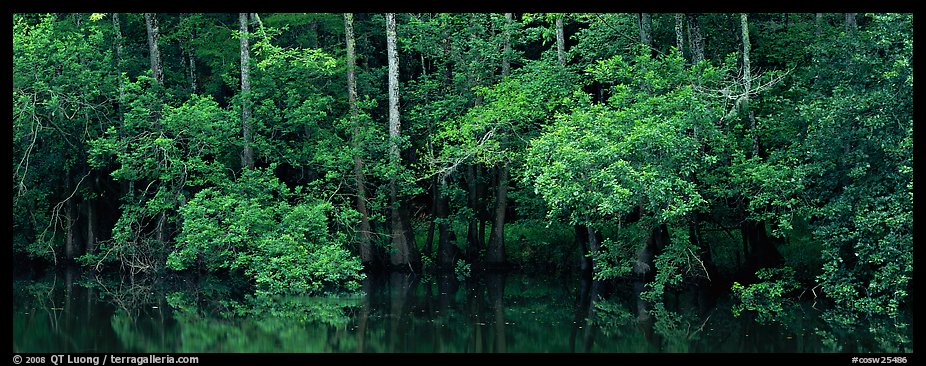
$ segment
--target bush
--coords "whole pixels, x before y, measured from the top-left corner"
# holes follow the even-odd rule
[[[258,294],[310,294],[338,290],[356,290],[363,276],[360,272],[362,266],[358,258],[350,253],[343,244],[346,240],[343,234],[331,232],[328,227],[328,214],[333,208],[331,203],[307,197],[300,197],[301,190],[297,188],[294,193],[267,170],[248,170],[236,181],[203,190],[180,210],[183,221],[181,232],[177,239],[177,249],[168,256],[168,267],[175,270],[187,269],[199,262],[212,271],[223,269],[239,270],[254,281]],[[290,204],[299,197],[301,202]]]
[[[733,314],[738,317],[744,310],[757,311],[760,321],[766,321],[775,319],[783,313],[783,305],[789,301],[786,296],[798,288],[798,284],[795,278],[795,271],[789,267],[780,268],[762,268],[755,273],[761,282],[745,286],[735,281],[731,287],[734,297],[740,302],[732,307]]]

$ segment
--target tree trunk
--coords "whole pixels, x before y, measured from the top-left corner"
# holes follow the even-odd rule
[[[242,96],[241,100],[242,106],[241,123],[244,141],[243,151],[241,157],[241,164],[243,168],[254,169],[254,156],[251,144],[252,144],[250,93],[249,65],[248,17],[247,13],[239,13],[240,49],[241,90]]]
[[[818,39],[821,37],[822,33],[823,13],[815,13],[815,31],[814,33],[816,38]]]
[[[640,42],[645,45],[648,46],[652,53],[653,50],[652,29],[652,19],[650,13],[639,13],[638,18],[639,27],[640,35]]]
[[[845,13],[845,33],[851,46],[847,49],[846,60],[847,69],[851,71],[854,67],[852,50],[856,47],[858,28],[856,20],[856,13]],[[846,144],[845,149],[847,154],[850,148]]]
[[[588,230],[585,225],[575,224],[574,227],[575,237],[575,241],[580,250],[580,260],[579,265],[580,271],[584,274],[592,275],[593,266],[592,259],[589,255],[590,251],[589,246],[589,236],[587,232]]]
[[[564,39],[563,18],[563,14],[556,17],[555,23],[556,33],[557,54],[559,63],[561,66],[565,66],[566,62],[565,57],[565,43]]]
[[[398,147],[394,139],[400,136],[400,119],[399,108],[398,79],[398,58],[396,44],[396,34],[395,13],[386,13],[386,20],[387,49],[388,67],[388,86],[389,108],[389,132],[391,140],[389,146],[389,152],[391,163],[397,167],[400,163],[400,155]]]
[[[73,197],[68,197],[66,205],[66,221],[65,256],[68,261],[74,260],[78,255],[78,245],[79,235],[77,229],[78,212]],[[65,178],[65,193],[68,194],[76,189],[73,188],[71,169],[68,169]]]
[[[354,182],[357,192],[356,208],[361,217],[360,228],[360,251],[361,261],[366,265],[370,265],[374,258],[371,246],[371,228],[368,210],[366,204],[367,196],[363,172],[363,162],[361,156],[361,147],[359,141],[360,132],[359,119],[359,108],[357,104],[356,65],[355,40],[353,30],[353,13],[344,13],[345,34],[347,57],[347,80],[348,98],[352,129],[351,143],[353,151],[353,164]]]
[[[745,256],[745,268],[747,271],[747,275],[752,275],[757,270],[761,268],[774,267],[780,265],[784,259],[768,236],[765,229],[765,221],[756,221],[748,219],[743,222],[744,252],[747,249],[746,244],[747,242],[749,251]]]
[[[498,178],[494,215],[494,219],[490,236],[490,242],[487,251],[487,262],[494,265],[502,265],[506,262],[504,246],[504,227],[507,208],[508,168],[507,163],[503,162],[497,166]],[[503,78],[507,77],[510,72],[510,63],[508,57],[510,50],[510,33],[507,26],[512,22],[512,13],[505,13],[506,21],[504,51],[502,59],[502,70]],[[507,138],[503,137],[502,141],[503,145],[507,142]]]
[[[704,60],[704,52],[703,39],[701,35],[699,21],[699,14],[695,13],[688,13],[686,16],[688,24],[689,47],[692,59],[692,63],[696,64]]]
[[[856,13],[845,13],[846,30],[846,34],[850,36],[856,36],[858,28],[856,18]]]
[[[703,261],[704,269],[709,280],[717,279],[717,274],[716,265],[714,264],[711,244],[708,242],[704,242],[702,247],[700,228],[700,223],[696,212],[689,213],[687,218],[689,230],[689,242],[694,246],[700,249],[703,253],[700,255]]]
[[[480,214],[481,209],[478,204],[477,180],[476,169],[472,164],[467,165],[467,179],[468,205],[472,211],[472,217],[468,218],[467,243],[468,243],[467,252],[467,257],[471,260],[476,259],[480,250],[482,249],[484,238],[479,230]]]
[[[494,219],[490,236],[490,241],[487,252],[487,262],[494,264],[502,264],[506,261],[504,247],[504,230],[505,216],[507,208],[508,167],[504,164],[497,167],[498,175],[498,184],[496,192],[496,201],[494,213]]]
[[[388,73],[389,117],[389,128],[390,140],[389,149],[390,163],[396,171],[401,168],[401,157],[397,142],[400,135],[399,92],[398,94],[399,71],[397,48],[395,13],[386,13],[386,22]],[[411,233],[407,232],[409,227],[407,218],[401,207],[402,198],[399,194],[396,179],[397,173],[390,177],[389,183],[391,202],[391,235],[395,251],[391,254],[390,262],[395,267],[407,267],[414,272],[420,265],[416,244],[408,239]]]
[[[593,255],[597,253],[600,249],[601,239],[601,235],[591,226],[587,226],[587,233],[589,249],[589,253]],[[592,260],[592,272],[594,275],[595,265],[594,260]]]
[[[743,108],[748,113],[749,121],[749,129],[752,136],[752,156],[759,156],[759,137],[756,125],[756,121],[754,113],[750,107],[750,94],[752,93],[751,84],[751,74],[750,51],[751,47],[750,43],[748,25],[748,15],[742,12],[740,19],[742,32],[743,60],[743,71],[744,93]]]
[[[452,269],[455,261],[458,255],[458,249],[451,239],[451,233],[448,221],[448,199],[445,193],[447,192],[447,177],[443,177],[440,181],[435,193],[437,217],[440,222],[438,225],[438,250],[439,266],[443,269]]]
[[[684,39],[683,35],[684,21],[684,13],[675,13],[675,28],[676,42],[677,52],[684,58]]]
[[[513,20],[512,13],[505,13],[506,22],[506,26],[504,30],[504,42],[502,60],[502,73],[503,77],[507,77],[510,73],[510,66],[511,42],[511,37],[509,28]]]
[[[191,43],[193,42],[194,35],[192,26],[190,32],[187,36],[187,39],[180,42],[182,52],[186,57],[188,64],[188,71],[190,86],[190,94],[196,94],[196,71],[194,59],[194,51]],[[187,13],[180,13],[181,20],[190,18]]]
[[[122,84],[122,80],[121,76],[122,72],[123,48],[123,40],[120,21],[119,17],[119,13],[113,13],[114,40],[116,52],[116,59],[115,63],[116,75],[118,75],[118,89],[119,97],[117,107],[117,116],[122,117],[122,102],[124,95],[124,90]]]
[[[431,218],[427,230],[427,235],[422,256],[430,258],[433,252],[434,233],[436,228],[436,223],[438,216],[438,197],[440,193],[436,177],[431,177],[431,183],[432,187]]]
[[[92,253],[96,251],[97,236],[98,228],[98,222],[96,208],[96,200],[88,199],[84,201],[87,211],[87,232],[85,246],[85,253]],[[99,175],[97,174],[92,174],[94,175],[92,188],[94,192],[100,192]]]
[[[657,226],[651,230],[651,232],[644,241],[643,245],[636,253],[636,259],[633,265],[633,272],[641,281],[648,282],[653,278],[655,271],[654,258],[657,252],[661,239],[661,227]]]
[[[155,13],[144,13],[145,20],[147,31],[147,38],[148,42],[150,67],[152,72],[152,76],[156,81],[157,83],[161,84],[163,80],[161,61],[158,45],[159,32],[156,15]]]

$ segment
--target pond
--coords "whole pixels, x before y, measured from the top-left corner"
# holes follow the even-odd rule
[[[745,353],[767,352],[832,353],[912,353],[912,325],[909,320],[867,319],[851,324],[809,300],[786,306],[782,315],[761,318],[748,311],[738,317],[732,315],[729,295],[710,295],[704,290],[690,289],[668,296],[664,306],[653,306],[639,300],[640,284],[606,284],[574,277],[540,277],[517,273],[475,273],[470,277],[395,274],[366,279],[360,295],[258,299],[240,292],[230,280],[213,277],[181,277],[166,279],[125,279],[103,278],[73,270],[13,281],[13,350],[17,353],[103,353],[126,352],[198,353],[203,352],[341,353],[522,352],[538,353],[555,352],[687,353],[702,352]]]

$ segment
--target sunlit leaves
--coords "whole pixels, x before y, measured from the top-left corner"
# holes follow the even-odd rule
[[[295,197],[292,191],[265,170],[246,170],[244,175],[234,182],[203,190],[181,209],[183,227],[177,241],[177,250],[168,257],[168,267],[179,271],[194,266],[199,257],[209,270],[238,269],[254,281],[257,294],[314,294],[342,289],[355,290],[359,285],[361,263],[344,246],[345,234],[328,230],[332,208],[329,202]]]
[[[527,169],[536,189],[548,203],[552,214],[569,214],[574,222],[588,221],[603,222],[619,218],[641,204],[647,212],[653,212],[660,222],[672,222],[705,203],[695,184],[688,180],[692,173],[698,171],[703,159],[699,157],[701,142],[694,137],[693,128],[709,128],[711,124],[705,122],[712,115],[693,113],[691,106],[704,104],[684,81],[688,77],[678,60],[651,60],[643,55],[630,64],[618,56],[600,63],[591,70],[595,77],[619,83],[612,88],[612,96],[607,104],[580,103],[570,113],[557,116],[554,124],[544,130],[544,134],[532,140],[527,156]],[[649,69],[653,73],[640,84],[629,77],[640,69]]]

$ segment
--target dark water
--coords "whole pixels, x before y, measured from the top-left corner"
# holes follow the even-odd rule
[[[213,278],[158,280],[101,278],[72,271],[35,279],[14,281],[13,318],[13,352],[226,352],[652,352],[854,352],[912,352],[912,323],[888,319],[856,320],[854,324],[809,302],[788,305],[782,314],[764,320],[749,312],[735,318],[731,312],[731,302],[725,295],[715,298],[693,288],[668,297],[664,306],[656,307],[639,300],[640,285],[629,284],[612,286],[576,278],[545,278],[514,274],[482,274],[460,281],[451,276],[423,277],[399,274],[365,281],[363,294],[351,296],[260,299],[237,293],[227,281]]]

